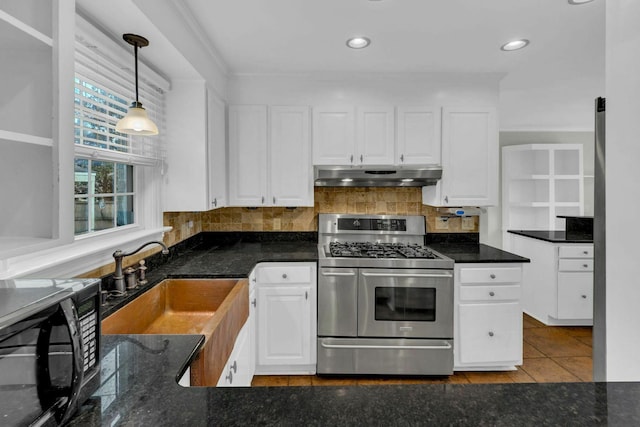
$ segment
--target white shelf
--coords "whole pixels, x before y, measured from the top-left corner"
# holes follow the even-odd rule
[[[507,230],[511,229],[522,230],[554,230],[563,229],[564,221],[555,217],[559,215],[582,215],[584,211],[583,157],[581,144],[532,144],[502,147],[502,229]],[[508,250],[509,240],[505,232],[503,247]]]
[[[52,38],[46,35],[20,20],[6,12],[0,9],[0,21],[6,22],[24,33],[37,40],[45,44],[50,47],[54,46]]]
[[[0,140],[6,140],[26,143],[39,145],[51,147],[53,146],[53,138],[48,138],[16,132],[9,131],[0,129]]]

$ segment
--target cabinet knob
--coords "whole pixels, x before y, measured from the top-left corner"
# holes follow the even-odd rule
[[[585,299],[587,298],[587,295],[581,295],[582,298]]]
[[[403,162],[404,162],[404,156],[402,153],[400,156],[400,161]]]
[[[252,279],[252,283],[253,281],[255,284],[256,280],[256,277],[254,277],[256,276],[252,277],[251,281]]]
[[[237,361],[234,361],[233,365],[230,366],[230,370],[233,369],[233,373],[237,373]]]
[[[215,206],[213,207],[217,207],[217,198],[214,198],[213,202],[211,203]]]
[[[445,203],[448,203],[448,196],[445,196],[444,199]]]
[[[233,378],[233,374],[230,368],[229,373],[227,376],[225,376],[226,381],[227,379],[230,385],[231,383],[232,385]]]
[[[255,308],[256,306],[256,299],[254,298],[251,303],[251,306],[252,304]]]
[[[496,277],[496,275],[494,274],[490,274],[490,278],[493,279],[497,278]]]
[[[495,294],[492,290],[490,293],[489,291],[489,295],[492,297],[496,295]]]
[[[286,273],[285,272],[282,276],[283,279],[287,279],[287,277],[288,277]]]
[[[494,332],[491,331],[487,334],[491,337],[495,336],[494,335]]]
[[[586,268],[588,267],[588,264],[583,264],[583,267]]]
[[[273,204],[277,203],[276,202],[276,198],[277,197],[273,196]]]
[[[588,255],[589,252],[587,251],[583,251],[583,254]]]

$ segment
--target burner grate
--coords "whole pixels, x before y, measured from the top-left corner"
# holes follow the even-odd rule
[[[438,259],[439,257],[426,247],[415,244],[391,243],[359,242],[331,242],[329,246],[331,257],[368,258],[405,258]]]

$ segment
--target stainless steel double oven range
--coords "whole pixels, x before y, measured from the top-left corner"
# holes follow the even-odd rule
[[[319,214],[318,322],[317,374],[441,375],[450,375],[453,371],[453,260],[425,247],[425,216],[403,216],[336,214]]]

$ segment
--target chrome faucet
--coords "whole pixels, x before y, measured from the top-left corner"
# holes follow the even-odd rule
[[[124,257],[130,256],[135,254],[147,246],[153,244],[157,244],[163,247],[162,254],[166,255],[170,253],[167,247],[163,242],[159,241],[151,241],[144,244],[135,250],[127,253],[125,253],[121,250],[116,250],[113,254],[115,261],[114,286],[116,291],[121,293],[125,293],[125,282],[122,267],[122,262]]]

